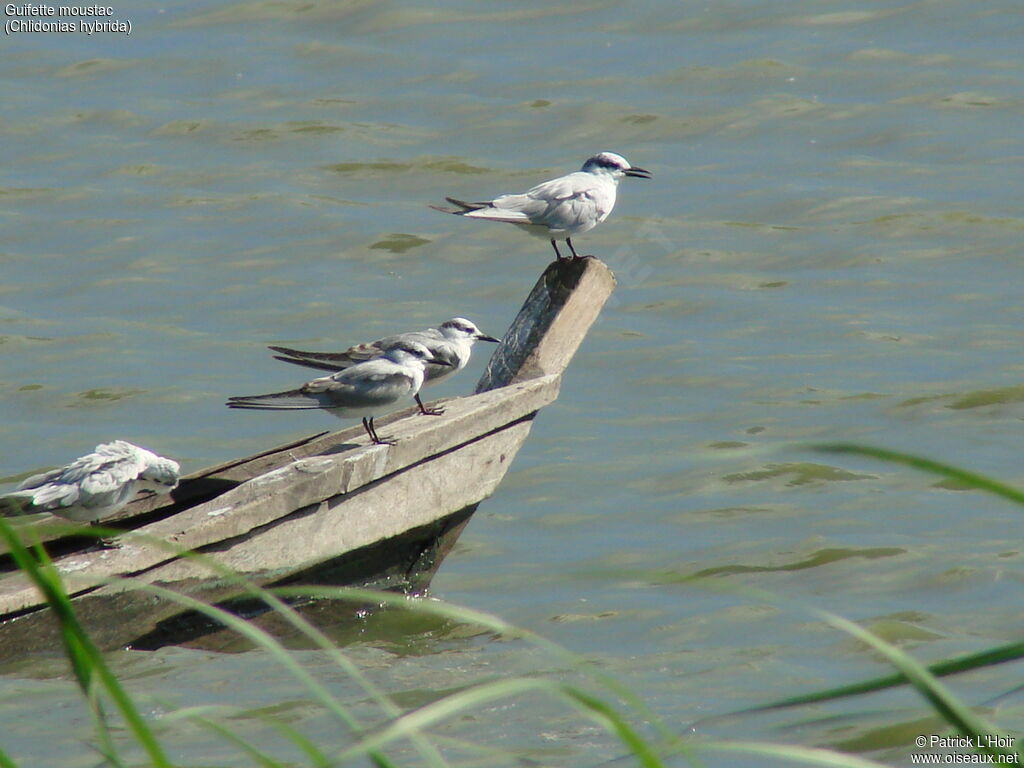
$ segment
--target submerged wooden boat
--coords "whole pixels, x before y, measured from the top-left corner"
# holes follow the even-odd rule
[[[429,580],[480,502],[493,493],[528,434],[537,411],[557,398],[562,374],[613,289],[614,277],[601,261],[589,259],[551,263],[544,271],[489,363],[473,395],[440,401],[446,412],[439,418],[421,418],[413,407],[377,421],[397,445],[371,445],[360,426],[317,435],[252,456],[198,472],[184,478],[171,497],[138,499],[103,525],[127,530],[116,548],[98,549],[94,539],[54,537],[44,524],[33,531],[47,547],[74,600],[80,619],[101,648],[154,648],[214,631],[206,621],[152,595],[107,582],[113,577],[129,576],[229,607],[240,589],[191,558],[177,556],[168,546],[202,552],[259,585],[308,583],[422,589]],[[14,566],[9,555],[0,552],[0,660],[35,650],[60,648],[60,635],[40,594]]]

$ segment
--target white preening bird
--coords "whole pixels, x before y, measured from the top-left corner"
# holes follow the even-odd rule
[[[122,440],[98,445],[93,453],[84,456],[63,467],[35,475],[23,481],[16,490],[0,498],[0,507],[6,514],[28,514],[45,511],[72,521],[93,523],[111,516],[125,506],[138,492],[148,490],[158,494],[167,494],[178,484],[180,468],[178,463]]]
[[[227,403],[230,408],[273,410],[323,409],[340,418],[359,417],[370,439],[377,444],[394,444],[393,440],[378,437],[373,424],[374,417],[391,410],[401,401],[416,396],[423,383],[426,364],[449,365],[452,364],[434,357],[426,347],[416,342],[407,341],[393,345],[382,355],[352,365],[331,375],[314,379],[295,390],[262,395],[230,397]]]
[[[506,194],[487,202],[467,202],[449,197],[445,199],[456,208],[430,206],[436,210],[470,218],[515,224],[533,235],[550,240],[558,259],[562,258],[557,245],[558,240],[565,240],[574,259],[580,259],[571,241],[571,237],[589,231],[607,218],[615,205],[618,182],[624,177],[650,178],[652,174],[644,169],[632,166],[620,155],[610,152],[601,152],[588,159],[579,171],[540,184],[521,194]]]
[[[426,347],[435,359],[442,360],[445,364],[426,362],[423,387],[435,384],[466,366],[470,359],[473,345],[477,340],[499,343],[499,339],[484,333],[470,320],[456,316],[437,327],[385,337],[372,342],[357,344],[341,352],[311,352],[280,346],[269,346],[276,353],[275,359],[306,367],[336,372],[381,355],[396,345],[408,342],[416,342]],[[444,409],[427,409],[417,393],[413,397],[424,415],[439,415]]]

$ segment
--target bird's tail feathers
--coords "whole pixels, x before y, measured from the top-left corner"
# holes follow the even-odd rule
[[[374,353],[373,356],[379,356],[382,352],[378,349],[374,349],[367,345],[359,345],[343,352],[317,352],[305,351],[279,346],[269,346],[268,349],[290,358],[298,358],[317,361],[336,363],[339,369],[347,367],[363,359],[368,359],[368,355],[353,356],[353,353],[370,351]]]
[[[43,510],[33,502],[33,493],[25,491],[26,492],[14,492],[6,495],[0,498],[0,516],[9,517],[22,516],[34,514]]]
[[[332,372],[337,372],[343,370],[372,357],[379,356],[382,351],[367,345],[360,345],[344,352],[315,352],[305,351],[279,346],[270,346],[269,349],[280,354],[273,356],[278,360],[310,368]]]
[[[455,208],[432,205],[428,207],[441,212],[459,215],[463,215],[467,213],[485,208],[491,207],[491,202],[468,202],[450,197],[445,197],[446,201],[452,204]]]
[[[337,372],[343,370],[349,366],[311,358],[299,357],[293,357],[282,355],[274,355],[275,359],[303,367],[331,372]]]
[[[445,197],[446,201],[467,210],[477,210],[483,208],[492,207],[492,203],[488,201],[476,202],[468,202],[450,197]]]
[[[276,410],[317,409],[324,407],[320,399],[305,392],[300,389],[289,391],[259,395],[230,397],[226,404],[230,408]]]

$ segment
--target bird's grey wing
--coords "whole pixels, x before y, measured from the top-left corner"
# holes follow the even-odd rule
[[[271,350],[285,357],[336,364],[335,370],[340,370],[353,364],[359,360],[352,357],[351,352],[354,348],[340,352],[319,352],[299,350],[281,346],[268,346]]]
[[[358,369],[350,369],[335,377],[325,377],[314,382],[324,382],[318,393],[333,403],[335,407],[366,409],[385,407],[403,398],[413,396],[414,380],[412,376],[403,372],[363,372]],[[310,382],[307,387],[314,383]]]
[[[66,466],[30,477],[19,485],[18,490],[38,488],[45,486],[57,487],[66,486],[70,487],[95,488],[101,493],[107,487],[137,479],[147,465],[135,447],[121,441],[116,442],[102,445],[94,452],[81,457]]]
[[[558,201],[572,198],[584,190],[592,188],[595,184],[594,177],[590,174],[577,172],[541,183],[528,190],[524,196],[543,201]]]
[[[343,370],[358,362],[351,357],[348,352],[316,352],[300,350],[281,346],[269,346],[271,350],[278,353],[274,358],[285,362],[310,368],[335,372]]]
[[[22,481],[17,487],[17,491],[21,491],[38,488],[59,478],[66,468],[62,467],[31,476]]]
[[[460,214],[468,218],[473,218],[512,223],[527,224],[534,223],[534,217],[543,213],[546,204],[531,197],[529,192],[525,194],[502,195],[487,203],[478,203],[468,204],[448,197],[449,201],[463,206],[462,210],[455,210],[436,208],[445,212]]]
[[[136,485],[134,478],[119,483],[115,478],[107,477],[90,483],[86,486],[81,486],[76,505],[88,509],[98,509],[112,507],[119,507],[127,503],[135,495]]]
[[[144,456],[133,445],[125,444],[108,444],[111,450],[99,451],[92,456],[101,456],[106,459],[101,462],[92,462],[77,480],[78,495],[77,504],[88,509],[124,505],[134,494],[136,481],[147,466]],[[73,476],[70,472],[65,474],[69,480]]]
[[[416,331],[386,336],[374,341],[353,345],[343,352],[330,355],[309,356],[314,359],[342,362],[349,360],[352,364],[369,360],[379,357],[397,344],[412,342],[423,344],[429,348],[431,343],[442,337],[436,329],[429,329],[422,331]]]
[[[312,380],[299,389],[262,395],[230,397],[226,404],[231,408],[281,410],[337,408],[342,407],[360,408],[388,405],[397,399],[412,393],[412,377],[404,373],[383,371],[362,371],[360,366],[356,368],[348,368],[333,375]]]
[[[274,350],[285,354],[275,355],[275,359],[305,367],[332,372],[339,372],[358,364],[382,355],[383,351],[370,344],[361,344],[342,352],[333,353],[329,352],[307,352],[280,347],[269,347]]]
[[[304,388],[282,392],[259,395],[230,397],[226,405],[231,408],[277,410],[315,409],[332,407],[331,403],[323,397],[317,394],[309,392]]]
[[[343,370],[351,364],[343,364],[302,357],[291,357],[283,355],[275,355],[274,359],[312,369],[333,372],[337,372]]]
[[[493,200],[495,214],[484,216],[484,211],[467,214],[515,223],[545,224],[557,228],[561,222],[551,220],[558,217],[558,211],[569,202],[576,200],[585,200],[592,186],[591,174],[570,174],[570,175],[544,182],[519,195],[505,195]]]
[[[433,357],[448,364],[442,364],[426,363],[425,368],[425,375],[423,386],[433,385],[445,379],[465,367],[469,359],[468,348],[466,354],[461,354],[455,346],[450,344],[437,344],[431,350]]]
[[[93,494],[103,494],[137,480],[147,466],[140,456],[126,456],[115,460],[109,460],[94,468],[83,477],[79,483],[84,493]]]
[[[18,489],[24,493],[15,492],[12,496],[19,496],[30,501],[31,506],[37,509],[56,510],[79,506],[86,509],[99,508],[120,504],[132,496],[134,483],[145,466],[139,457],[131,454],[111,457],[99,451],[80,458],[65,467],[28,478]]]
[[[360,362],[378,357],[393,344],[403,340],[403,336],[396,335],[387,337],[373,342],[357,344],[341,352],[316,352],[300,350],[281,346],[269,346],[271,350],[281,354],[275,358],[287,362],[312,368],[333,371],[340,371]],[[405,334],[410,337],[416,334]]]
[[[93,453],[65,467],[61,467],[31,476],[22,481],[14,492],[7,494],[0,499],[0,507],[6,515],[31,514],[42,509],[73,505],[78,499],[78,483],[69,483],[62,479],[68,471],[87,458],[93,458]]]
[[[450,372],[464,367],[468,361],[470,349],[468,345],[462,345],[449,341],[435,341],[428,346],[434,358],[448,364],[440,366],[427,363],[427,369],[438,369],[442,368]]]
[[[17,515],[30,514],[43,510],[58,508],[67,508],[77,503],[79,498],[79,489],[77,485],[54,482],[48,482],[17,490],[0,498],[0,507],[5,515]],[[48,476],[53,473],[47,473],[36,477]]]
[[[590,191],[582,191],[572,197],[562,200],[558,205],[551,208],[544,218],[544,222],[553,229],[567,229],[571,230],[582,225],[588,229],[595,224],[604,220],[611,210],[604,195],[594,194]]]
[[[535,215],[534,221],[539,221],[554,229],[571,229],[589,221],[594,222],[603,221],[610,212],[615,198],[609,196],[606,188],[597,183],[590,173],[575,173],[537,186],[525,194],[546,205],[543,212]]]

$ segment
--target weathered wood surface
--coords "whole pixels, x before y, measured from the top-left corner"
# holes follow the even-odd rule
[[[476,388],[478,393],[519,381],[546,375],[563,373],[615,287],[615,277],[600,260],[589,257],[578,261],[553,262],[543,273],[507,332],[501,344],[492,356]]]
[[[394,446],[368,445],[363,449],[297,459],[243,483],[213,499],[137,529],[135,537],[122,537],[119,548],[70,554],[56,563],[72,594],[96,586],[109,577],[149,569],[173,558],[166,548],[140,541],[139,534],[184,549],[197,549],[244,535],[315,504],[339,497],[346,498],[363,487],[457,448],[478,441],[481,436],[524,419],[558,397],[559,376],[548,376],[477,395],[446,401],[444,417],[408,416],[386,426],[386,433],[400,441]],[[38,594],[20,573],[0,581],[0,614],[19,610],[38,603]],[[367,524],[392,536],[403,518],[385,500]],[[485,461],[475,448],[456,475],[466,486],[477,487],[476,480],[465,471]],[[349,437],[368,442],[360,426],[338,434],[340,446],[350,446]],[[436,517],[455,511],[465,504],[453,508],[432,507]],[[297,567],[306,563],[305,558],[295,561]],[[267,553],[277,548],[267,544]]]
[[[296,571],[309,570],[341,553],[369,547],[441,521],[489,496],[500,482],[530,430],[530,421],[522,420],[428,462],[416,464],[394,477],[365,485],[352,494],[316,502],[256,532],[239,537],[229,548],[215,555],[216,560],[242,576],[261,583],[274,582]],[[99,586],[88,593],[82,606],[94,641],[100,648],[114,648],[129,643],[163,621],[179,614],[182,609],[174,603],[153,600],[146,594],[116,583],[103,586],[91,569],[64,573],[68,589],[78,591],[84,585]],[[137,582],[173,585],[176,591],[214,603],[234,595],[239,589],[192,558],[165,559],[162,563],[131,578]],[[58,648],[60,629],[47,611],[36,611],[15,621],[20,641],[12,644],[10,635],[0,633],[0,661],[27,648]],[[129,539],[102,564],[108,575],[122,575],[114,564],[123,556],[130,561],[138,546]],[[474,464],[474,483],[466,483],[464,475],[467,460]],[[34,596],[34,588],[25,584],[25,596]],[[365,583],[371,574],[362,572],[358,583]],[[81,563],[69,562],[65,566],[73,568]]]
[[[360,426],[307,438],[243,460],[229,462],[189,476],[174,493],[172,502],[144,499],[133,503],[116,518],[106,522],[178,547],[214,553],[220,562],[268,584],[312,565],[422,528],[425,536],[445,519],[491,495],[529,431],[533,414],[558,396],[561,375],[614,287],[614,277],[600,261],[588,260],[552,263],[544,272],[489,363],[475,395],[443,401],[444,416],[424,417],[411,408],[378,420],[378,431],[399,441],[393,446],[370,445]],[[88,596],[93,627],[110,623],[110,644],[125,643],[125,631],[139,632],[131,617],[148,622],[160,620],[173,606],[154,607],[152,599],[104,585],[111,577],[130,574],[150,582],[170,583],[201,591],[206,599],[218,598],[202,569],[130,534],[122,537],[121,549],[81,549],[82,543],[48,542],[56,563],[74,596]],[[34,589],[15,571],[0,579],[0,619],[22,614],[17,620],[0,626],[0,658],[13,628],[32,637],[32,625],[48,620],[31,614],[43,607]]]
[[[306,514],[293,515],[278,522],[272,544],[260,541],[260,537],[245,538],[217,558],[220,563],[243,575],[270,570],[287,571],[308,566],[344,552],[354,550],[400,534],[404,531],[430,523],[491,495],[529,432],[531,423],[520,421],[483,438],[479,442],[445,454],[430,462],[415,465],[393,477],[365,486],[357,494],[320,501]],[[166,583],[210,576],[208,570],[190,559],[178,559],[145,574],[145,581]],[[468,454],[474,465],[473,483],[467,483],[463,477]]]

